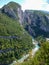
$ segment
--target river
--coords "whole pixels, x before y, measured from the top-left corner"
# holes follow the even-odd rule
[[[34,50],[33,48],[32,51],[31,55],[34,56],[36,52],[37,52],[40,47],[38,46],[38,42],[33,39],[32,40],[32,41],[35,46]],[[20,59],[16,62],[17,61],[12,61],[14,62],[10,65],[14,65],[14,64],[19,62],[20,63],[24,62],[24,60],[26,60],[30,55],[31,54],[27,54],[25,55]]]

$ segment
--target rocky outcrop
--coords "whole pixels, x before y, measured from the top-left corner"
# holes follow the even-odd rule
[[[23,10],[22,12],[21,7],[18,3],[12,2],[9,3],[2,8],[1,11],[3,13],[14,19],[19,20],[20,24],[22,24],[23,18]]]
[[[17,10],[19,19],[20,24],[22,25],[24,19],[23,12],[21,9],[22,8],[18,8]]]
[[[8,6],[4,6],[2,9],[2,13],[4,13],[10,17],[16,19],[17,17],[13,9]]]
[[[27,10],[24,12],[24,26],[25,28],[29,33],[30,34],[35,37],[40,36],[41,36],[41,35],[45,37],[49,37],[49,15],[44,13],[40,11]]]
[[[19,21],[21,25],[23,25],[26,31],[27,30],[28,31],[30,35],[35,36],[33,37],[41,36],[41,35],[45,37],[49,37],[49,14],[47,12],[41,11],[27,10],[24,11],[26,12],[23,12],[20,5],[14,2],[11,2],[9,3],[2,8],[1,7],[0,12],[4,13],[5,14],[11,18],[12,18]]]

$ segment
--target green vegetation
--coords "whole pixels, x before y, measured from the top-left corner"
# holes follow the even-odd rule
[[[49,65],[49,42],[44,42],[40,49],[39,50],[34,57],[35,58],[33,58],[29,60],[24,62],[25,63],[19,64],[14,64],[17,65]]]
[[[9,7],[14,9],[20,7],[21,7],[18,3],[12,2],[11,2],[7,4]]]
[[[46,38],[42,36],[39,36],[35,38],[38,42],[38,45],[41,46],[42,46],[43,43],[46,42]]]
[[[0,64],[8,64],[12,62],[14,60],[19,59],[23,56],[22,55],[27,53],[31,50],[33,46],[32,41],[32,37],[23,29],[21,25],[20,26],[18,19],[17,21],[11,18],[10,18],[4,14],[0,13],[0,36],[16,36],[19,38],[12,38],[10,39],[6,38],[8,39],[0,38]]]
[[[12,62],[16,60],[16,61],[22,57],[24,55],[29,53],[29,51],[30,53],[33,47],[34,46],[32,42],[32,38],[23,28],[24,25],[24,29],[26,26],[26,29],[30,31],[32,35],[32,29],[34,33],[35,30],[35,33],[37,33],[37,35],[35,34],[34,38],[35,37],[37,36],[36,40],[39,42],[40,48],[33,58],[30,58],[30,55],[27,60],[28,61],[25,61],[21,64],[18,63],[18,64],[15,65],[49,65],[49,42],[46,42],[45,38],[43,38],[48,36],[47,35],[49,35],[49,33],[46,32],[48,31],[44,32],[46,31],[42,31],[46,29],[45,28],[46,26],[48,30],[49,25],[48,18],[47,18],[49,15],[49,14],[46,14],[41,11],[30,10],[29,12],[31,12],[29,17],[30,17],[31,20],[33,20],[34,18],[35,23],[34,22],[33,24],[35,24],[35,27],[34,26],[31,21],[27,21],[29,22],[26,21],[22,23],[24,23],[23,26],[21,26],[19,22],[18,11],[18,7],[21,11],[21,6],[18,4],[14,2],[11,2],[9,3],[2,8],[0,10],[0,65],[4,64],[2,65],[8,65],[12,63]],[[43,25],[43,29],[41,28],[42,30],[40,30],[40,24],[41,26],[42,27]],[[45,35],[44,37],[40,36],[41,35]],[[33,13],[33,17],[32,19],[32,15]],[[40,13],[40,17],[39,15]],[[39,22],[40,19],[40,23]],[[37,21],[37,24],[36,22]]]

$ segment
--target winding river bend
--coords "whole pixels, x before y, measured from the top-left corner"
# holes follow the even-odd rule
[[[32,53],[31,54],[34,58],[35,53],[37,52],[40,47],[38,46],[38,42],[33,39],[32,40],[32,41],[35,46],[35,47],[36,48],[32,49]],[[25,61],[23,60],[26,60],[30,55],[29,53],[25,55],[20,59],[16,62],[17,61],[12,61],[14,62],[10,65],[13,65],[18,62],[21,63]]]

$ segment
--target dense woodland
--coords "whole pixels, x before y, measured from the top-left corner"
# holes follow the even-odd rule
[[[9,3],[0,9],[0,65],[4,64],[2,65],[8,65],[12,63],[13,61],[17,61],[19,59],[23,57],[23,55],[28,54],[30,51],[31,53],[31,51],[34,47],[32,40],[33,35],[34,37],[34,39],[38,41],[39,44],[38,44],[40,47],[36,54],[35,54],[33,58],[29,57],[29,61],[28,59],[26,59],[27,61],[22,62],[24,63],[18,64],[20,63],[14,65],[49,65],[49,42],[45,40],[47,39],[44,38],[49,37],[49,14],[43,12],[43,13],[40,11],[36,12],[38,11],[34,11],[34,12],[31,10],[29,11],[34,13],[28,13],[29,15],[28,17],[27,12],[25,16],[25,12],[23,13],[22,9],[21,11],[21,6],[18,4],[14,2],[11,2]],[[21,20],[23,20],[23,25],[21,24],[20,23]],[[37,32],[37,37],[36,35]],[[40,17],[39,15],[40,13]],[[24,18],[23,16],[24,14]],[[29,35],[28,33],[29,31]]]
[[[20,59],[22,57],[22,55],[28,53],[28,51],[30,51],[33,48],[33,44],[32,44],[32,37],[20,25],[18,21],[14,20],[12,18],[10,18],[4,14],[2,14],[2,13],[0,14],[0,64],[8,64],[11,63],[13,60]],[[13,38],[8,38],[9,36],[12,36]],[[1,36],[5,36],[3,38]],[[14,35],[15,37],[13,37]],[[4,38],[5,37],[5,38]],[[16,38],[15,38],[16,37]]]
[[[30,58],[30,60],[26,61],[21,64],[14,64],[17,65],[49,65],[49,42],[43,42],[40,48],[33,58]]]

